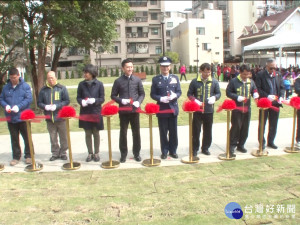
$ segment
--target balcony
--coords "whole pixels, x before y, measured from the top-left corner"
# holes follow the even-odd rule
[[[148,38],[148,33],[139,33],[135,32],[137,33],[126,33],[126,37],[129,38]]]
[[[148,17],[133,17],[135,18],[128,19],[125,21],[130,23],[131,22],[148,22]]]
[[[147,0],[143,0],[145,1],[128,1],[128,5],[131,7],[147,7]]]

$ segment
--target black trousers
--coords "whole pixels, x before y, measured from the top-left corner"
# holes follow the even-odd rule
[[[297,126],[296,137],[296,141],[299,142],[300,142],[300,110],[297,110]]]
[[[186,74],[182,73],[180,78],[180,82],[184,76],[185,80],[186,81],[187,81]]]
[[[11,139],[12,153],[13,159],[20,160],[21,156],[21,150],[19,136],[20,132],[24,141],[24,147],[25,147],[24,151],[25,153],[24,158],[31,158],[30,153],[29,143],[28,139],[28,135],[27,131],[26,122],[13,123],[9,123],[8,121],[8,127],[10,134]]]
[[[132,130],[133,146],[132,150],[134,156],[139,156],[141,148],[140,127],[139,113],[126,113],[122,114],[119,114],[120,122],[120,127],[119,148],[122,156],[126,157],[128,153],[127,140],[127,133],[129,122]]]
[[[263,145],[267,144],[266,143],[266,141],[264,135],[265,131],[266,121],[269,120],[269,128],[267,140],[268,141],[267,143],[270,144],[274,144],[274,140],[277,132],[277,127],[279,115],[279,111],[277,112],[271,109],[266,109],[268,110],[264,110],[263,133]],[[261,117],[261,110],[259,110],[259,116],[258,135],[258,142],[260,139],[260,135],[261,129],[260,131]]]
[[[200,138],[201,128],[203,124],[203,128],[202,147],[201,146],[202,151],[204,151],[208,150],[211,145],[212,141],[212,131],[213,117],[213,113],[194,113],[193,116],[193,135],[192,139],[193,145],[193,152],[195,153],[199,150],[200,144]]]
[[[234,110],[232,111],[231,120],[230,139],[230,146],[233,147],[239,146],[240,147],[244,147],[244,145],[248,137],[249,128],[251,115],[251,111],[245,112],[247,113],[242,113],[242,112],[238,110]]]
[[[158,117],[158,121],[160,137],[161,149],[162,154],[167,155],[169,151],[169,154],[176,154],[177,149],[178,145],[178,141],[177,124],[177,116],[173,116],[169,117]],[[169,134],[169,139],[168,137]]]

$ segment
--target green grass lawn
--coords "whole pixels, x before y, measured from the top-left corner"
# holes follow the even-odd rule
[[[1,182],[0,209],[1,213],[0,224],[155,224],[164,225],[177,224],[207,224],[211,225],[230,224],[245,224],[249,225],[268,224],[300,224],[300,169],[299,165],[300,154],[291,154],[283,156],[258,158],[246,160],[226,161],[215,163],[136,169],[111,170],[41,173],[0,173]],[[224,209],[229,202],[236,202],[241,205],[244,215],[243,219],[237,220],[230,219],[225,216]],[[266,205],[273,205],[276,212],[277,206],[285,207],[284,213],[266,213]],[[255,213],[255,207],[260,204],[264,207],[264,213]],[[294,205],[295,213],[287,212],[288,205]],[[252,213],[244,211],[246,206],[253,207]],[[280,218],[281,214],[285,218]]]
[[[184,101],[187,100],[187,93],[189,85],[188,83],[181,83],[182,95],[179,99],[179,104],[180,112],[178,118],[178,126],[188,125],[188,114],[183,111],[181,107]],[[77,89],[68,89],[70,97],[71,103],[70,105],[74,107],[79,115],[80,108],[76,100]],[[44,120],[43,122],[39,123],[32,123],[32,133],[43,133],[47,132],[46,124]],[[280,118],[292,117],[293,113],[293,108],[286,106],[280,111]],[[150,102],[154,102],[150,96],[150,85],[144,85],[146,95],[143,103],[142,104],[142,108],[144,109],[145,104]],[[214,113],[214,122],[217,123],[222,122],[226,122],[226,115],[225,111],[220,113]],[[58,81],[61,83],[68,86],[77,85],[83,79],[70,79],[68,80],[64,80]],[[70,131],[82,131],[82,129],[78,127],[78,120],[72,119],[70,122]],[[253,100],[252,102],[252,115],[251,120],[258,120],[258,109],[255,105]],[[141,127],[148,127],[148,116],[141,114],[140,117],[140,121]],[[111,125],[112,129],[119,129],[119,120],[117,114],[112,121],[111,119]],[[111,100],[110,96],[111,92],[111,87],[105,87],[105,103]],[[0,123],[0,134],[9,134],[6,123]],[[224,89],[222,91],[222,95],[220,100],[216,102],[215,107],[215,111],[218,107],[224,100],[226,98]],[[105,83],[112,83],[116,78],[107,77],[98,78]],[[186,79],[192,79],[197,75],[193,74],[188,74]],[[4,117],[3,109],[4,108],[0,107],[0,117]],[[156,118],[153,121],[153,126],[156,127],[158,126]],[[147,76],[147,80],[151,81],[153,76]]]

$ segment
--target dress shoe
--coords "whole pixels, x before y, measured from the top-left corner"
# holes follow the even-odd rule
[[[86,158],[86,162],[88,162],[92,161],[93,157],[93,154],[88,154],[88,157]]]
[[[193,157],[196,157],[197,156],[197,152],[194,152],[193,150]]]
[[[59,159],[59,156],[53,156],[48,160],[52,161],[56,161],[54,160]]]
[[[135,161],[140,162],[142,160],[140,156],[134,156]]]
[[[10,162],[10,166],[14,166],[18,164],[19,162],[19,160],[14,159]]]
[[[66,155],[62,155],[60,158],[63,160],[67,160],[68,159]]]
[[[32,159],[30,158],[26,158],[25,161],[26,164],[32,164]]]
[[[236,157],[236,154],[235,154],[231,152],[230,151],[229,155],[231,158]]]
[[[273,143],[269,143],[267,146],[271,148],[275,149],[279,148]]]
[[[166,159],[167,157],[167,155],[163,154],[161,155],[161,159]]]
[[[93,155],[95,156],[93,158],[95,162],[99,162],[100,161],[100,157],[98,153]]]
[[[240,147],[238,146],[236,150],[243,153],[247,153],[247,149],[243,148],[245,147]]]
[[[178,156],[175,152],[175,154],[168,154],[171,156],[169,157],[176,158],[177,160]]]
[[[207,150],[202,150],[202,153],[206,155],[210,155],[211,153]]]
[[[125,163],[126,161],[126,156],[121,156],[120,161],[121,163]]]

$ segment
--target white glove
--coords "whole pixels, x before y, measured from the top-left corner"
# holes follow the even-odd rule
[[[268,97],[267,97],[270,101],[274,101],[275,99],[275,95],[268,95]]]
[[[88,105],[86,100],[83,99],[81,103],[82,103],[82,107],[86,107]]]
[[[254,92],[253,95],[254,100],[255,99],[259,98],[259,96],[258,92]]]
[[[283,98],[281,96],[278,101],[279,104],[282,104]]]
[[[11,113],[11,109],[10,105],[7,105],[5,109],[7,113]]]
[[[87,104],[94,104],[95,102],[95,98],[89,98],[86,100]]]
[[[52,106],[50,105],[46,105],[45,108],[46,111],[52,111],[51,108],[52,110]]]
[[[123,105],[126,105],[130,103],[130,99],[122,99],[121,101]]]
[[[134,107],[139,108],[140,104],[138,101],[134,101],[133,104]]]
[[[57,107],[56,104],[52,104],[54,105],[51,105],[51,109],[49,110],[54,111],[55,111]]]
[[[19,107],[16,105],[14,106],[13,107],[11,110],[16,113],[20,112],[19,111]]]
[[[213,96],[206,99],[208,99],[208,104],[214,104],[216,100],[216,98],[217,97]]]
[[[169,99],[168,98],[170,97],[167,96],[162,97],[160,98],[160,102],[167,103],[169,103]]]
[[[238,96],[237,101],[239,102],[243,102],[245,99],[246,98],[242,96]]]
[[[177,98],[177,94],[171,91],[171,93],[169,97],[169,101],[173,100],[173,99]]]
[[[196,99],[194,101],[200,106],[204,105],[203,104],[202,102]]]

